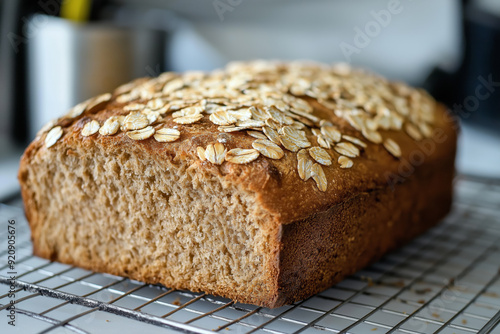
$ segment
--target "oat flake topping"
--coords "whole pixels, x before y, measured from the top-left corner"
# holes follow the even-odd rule
[[[121,131],[132,140],[154,140],[166,145],[182,138],[181,133],[196,123],[213,124],[217,132],[240,132],[253,139],[250,147],[230,148],[216,141],[205,148],[197,146],[195,154],[200,160],[217,165],[224,163],[246,164],[259,159],[281,159],[286,156],[295,155],[298,177],[305,181],[312,178],[320,191],[326,191],[329,182],[324,171],[333,168],[349,169],[353,167],[369,145],[382,145],[394,160],[400,158],[403,153],[397,142],[391,138],[390,131],[399,131],[417,141],[432,135],[434,119],[435,101],[425,91],[412,88],[402,83],[390,82],[379,76],[341,64],[330,66],[322,64],[299,62],[285,63],[262,61],[230,63],[224,70],[217,70],[209,73],[191,72],[180,74],[169,72],[152,79],[144,79],[118,87],[113,94],[105,94],[74,107],[65,117],[73,118],[92,113],[93,105],[110,103],[121,104],[122,116],[112,116],[107,120],[90,124],[82,130],[84,136],[98,132],[100,136],[112,136]],[[62,129],[55,127],[46,136],[46,146],[50,148],[62,135]],[[324,119],[325,113],[318,114],[318,106],[332,110],[329,119]],[[338,126],[342,121],[350,126]]]

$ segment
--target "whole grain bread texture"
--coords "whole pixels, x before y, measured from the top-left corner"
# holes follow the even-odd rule
[[[163,73],[159,77],[139,79],[77,105],[64,116],[46,125],[23,154],[19,174],[26,214],[31,226],[34,254],[44,258],[173,288],[200,291],[266,307],[277,307],[306,298],[334,284],[436,224],[450,210],[456,145],[456,125],[443,107],[425,92],[343,64],[329,65],[301,62],[254,61],[229,64],[225,69],[211,72]]]

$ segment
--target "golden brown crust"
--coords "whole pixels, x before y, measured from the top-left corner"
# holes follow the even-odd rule
[[[59,147],[67,147],[67,156],[72,154],[72,147],[102,147],[108,152],[126,152],[156,161],[178,161],[201,168],[206,173],[219,176],[223,183],[235,185],[244,191],[254,193],[260,206],[275,218],[262,227],[272,233],[274,242],[272,258],[277,259],[265,269],[277,290],[265,296],[235,295],[233,291],[221,288],[212,292],[245,302],[274,307],[298,300],[319,291],[358,269],[432,225],[448,211],[451,195],[451,179],[456,146],[456,129],[443,106],[437,104],[423,92],[361,72],[355,72],[344,67],[326,69],[317,65],[255,63],[229,68],[225,78],[218,72],[208,75],[193,73],[181,77],[168,72],[156,79],[141,79],[119,88],[113,93],[89,100],[73,109],[69,114],[42,130],[23,155],[19,174],[26,213],[32,227],[38,224],[39,214],[30,185],[26,183],[30,163],[36,156]],[[229,99],[246,95],[247,90],[263,86],[280,88],[271,99],[300,98],[300,113],[305,102],[312,108],[310,113],[317,121],[295,118],[306,126],[302,129],[311,146],[320,146],[319,137],[312,130],[332,125],[342,134],[341,142],[351,142],[343,138],[355,137],[365,145],[354,145],[360,153],[351,158],[352,168],[342,168],[337,161],[341,154],[335,149],[336,141],[330,141],[331,149],[325,148],[332,161],[331,166],[318,166],[324,173],[325,189],[321,189],[321,176],[312,177],[305,181],[299,177],[298,166],[299,155],[279,142],[284,154],[279,160],[262,156],[244,165],[223,160],[221,165],[210,160],[208,146],[219,143],[226,152],[236,148],[251,149],[255,139],[243,130],[225,133],[208,113],[208,104],[217,101],[219,109]],[[110,117],[125,116],[136,113],[136,109],[157,119],[138,126],[134,123],[128,127],[123,118],[118,121],[122,129],[111,135],[104,135],[90,128],[89,123],[95,119],[101,128]],[[166,283],[160,278],[152,278],[96,261],[90,262],[71,262],[89,269],[123,275],[153,283]],[[186,89],[186,82],[197,82],[201,78],[216,86],[219,81],[226,82],[228,92],[206,93],[211,96],[201,96],[198,88],[189,99],[178,92]],[[147,125],[156,130],[163,128],[178,129],[180,137],[170,142],[160,142],[148,132],[131,135],[132,131],[142,131]],[[187,111],[187,121],[174,118],[178,101],[187,101],[180,109],[204,107],[203,117],[190,124],[181,124],[193,121]],[[402,156],[381,143],[373,143],[365,133],[365,126],[373,126],[373,122],[379,122],[371,130],[378,133],[383,140],[390,139],[398,144]],[[252,105],[263,110],[271,108],[265,88],[254,100],[239,103],[232,110],[247,109]],[[62,261],[59,253],[37,247],[33,248],[36,255]],[[159,113],[152,112],[151,100],[165,98],[169,107]],[[315,76],[320,76],[331,86],[315,87]],[[56,130],[48,141],[49,130],[62,128],[60,139]],[[307,89],[295,83],[309,80]],[[358,116],[365,122],[360,128],[355,122]],[[283,88],[282,78],[293,81]],[[199,147],[207,157],[202,161],[199,155]],[[404,130],[407,125],[417,129],[413,132]],[[372,236],[384,234],[376,243]],[[33,232],[32,239],[38,239],[38,230]],[[148,138],[142,140],[132,139],[143,135]],[[253,125],[252,129],[259,131],[263,127]],[[245,73],[244,81],[236,73]],[[394,225],[387,226],[388,218]]]

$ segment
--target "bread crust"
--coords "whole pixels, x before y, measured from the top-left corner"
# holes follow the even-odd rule
[[[21,160],[19,176],[26,215],[31,226],[35,255],[101,272],[105,272],[151,283],[162,283],[170,287],[198,291],[197,287],[186,282],[177,283],[139,272],[131,272],[124,266],[93,259],[87,260],[68,257],[40,241],[44,232],[40,227],[48,217],[37,203],[36,196],[50,196],[37,194],[34,185],[28,182],[29,174],[39,172],[33,166],[53,149],[70,156],[77,149],[92,149],[112,155],[127,151],[136,158],[159,163],[183,163],[208,175],[214,175],[221,183],[254,195],[259,207],[271,217],[260,228],[271,236],[270,252],[264,270],[268,284],[259,294],[241,294],[223,285],[206,292],[231,298],[241,302],[270,307],[277,307],[303,299],[328,287],[363,267],[437,223],[449,211],[452,195],[452,184],[456,146],[456,125],[441,104],[435,104],[433,132],[429,138],[417,141],[402,131],[380,130],[383,136],[388,135],[398,143],[402,153],[398,160],[381,145],[368,142],[351,168],[323,168],[328,184],[326,191],[321,191],[312,177],[305,182],[298,177],[296,153],[285,150],[283,158],[274,161],[261,155],[255,160],[244,165],[226,162],[220,165],[199,159],[196,148],[220,142],[229,150],[236,148],[251,148],[255,139],[243,131],[227,133],[219,132],[218,127],[205,117],[195,124],[177,124],[168,114],[157,127],[177,128],[180,133],[180,139],[166,144],[157,141],[152,137],[139,141],[131,139],[124,131],[108,137],[98,134],[86,137],[82,136],[82,129],[91,119],[103,124],[110,116],[124,116],[130,113],[118,99],[122,92],[117,89],[110,99],[96,105],[74,118],[62,117],[50,127],[60,126],[64,133],[54,146],[48,148],[44,141],[48,133],[42,131],[26,150]],[[358,131],[315,98],[302,96],[314,109],[313,114],[329,120],[345,135],[363,139]],[[148,81],[141,78],[132,85],[136,86]]]

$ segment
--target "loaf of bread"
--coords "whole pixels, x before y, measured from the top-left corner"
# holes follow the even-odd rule
[[[343,64],[332,65],[298,62],[289,63],[256,61],[245,63],[232,63],[224,69],[211,72],[165,73],[156,78],[141,78],[76,106],[64,116],[46,125],[27,149],[22,158],[19,174],[26,214],[31,226],[34,253],[38,256],[96,271],[118,275],[149,283],[159,283],[172,288],[200,291],[266,307],[277,307],[309,297],[369,264],[437,223],[450,209],[456,145],[456,125],[443,107],[425,92]]]

